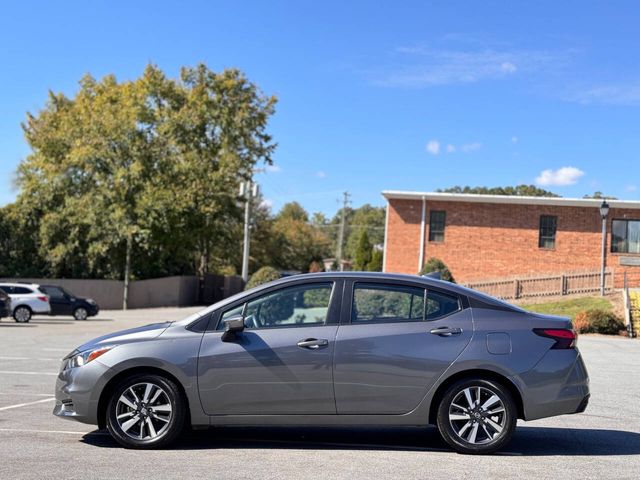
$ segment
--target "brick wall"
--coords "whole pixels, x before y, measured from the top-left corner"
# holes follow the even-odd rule
[[[601,255],[601,222],[599,210],[593,207],[582,207],[481,203],[426,200],[425,250],[425,260],[431,257],[438,257],[445,262],[458,282],[541,274],[600,269]],[[418,269],[422,207],[422,200],[391,199],[389,203],[386,254],[386,271],[416,274]],[[640,219],[640,211],[611,208],[608,218],[607,266],[614,269],[616,286],[621,286],[624,271],[628,272],[628,278],[632,286],[640,286],[640,267],[619,266],[620,256],[634,256],[630,254],[615,254],[610,252],[611,219]],[[538,247],[540,215],[557,215],[557,231],[554,249],[542,249]],[[446,210],[445,241],[440,243],[428,241],[429,215],[430,210]]]

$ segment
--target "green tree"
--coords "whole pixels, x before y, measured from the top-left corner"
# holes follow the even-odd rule
[[[372,246],[369,240],[366,230],[363,230],[360,236],[357,249],[355,255],[354,263],[353,264],[354,270],[361,271],[366,270],[368,266],[371,261],[372,255]]]
[[[372,254],[371,259],[367,266],[367,271],[382,271],[383,265],[383,250],[374,248]]]
[[[194,68],[183,68],[179,81],[168,79],[158,67],[148,66],[141,78],[120,83],[111,75],[99,81],[85,75],[74,98],[51,93],[44,109],[35,115],[29,114],[23,127],[31,152],[18,168],[18,184],[21,191],[16,203],[22,214],[34,219],[32,224],[40,257],[46,258],[48,273],[61,276],[123,278],[166,274],[195,272],[203,274],[238,243],[237,226],[242,217],[236,203],[238,180],[251,177],[254,165],[260,161],[269,163],[275,145],[266,131],[267,122],[274,110],[275,98],[265,96],[236,69],[215,73],[202,64]]]
[[[549,197],[560,197],[560,196],[552,192],[539,188],[534,185],[521,184],[516,186],[496,187],[476,186],[478,187],[463,186],[456,186],[448,188],[435,190],[438,192],[451,193],[476,194],[503,195],[512,196],[526,196]]]
[[[277,269],[273,268],[274,267],[265,266],[256,271],[250,278],[246,285],[245,289],[250,289],[262,284],[270,282],[279,279],[281,276]]]
[[[293,202],[284,205],[279,213],[275,216],[273,224],[273,236],[278,243],[279,251],[276,265],[283,270],[289,270],[306,271],[312,261],[321,261],[329,252],[330,241],[326,233],[308,222],[308,214],[299,204]]]
[[[606,195],[599,191],[595,191],[592,195],[585,194],[582,198],[589,199],[607,199],[616,200],[617,198],[618,197],[610,196]]]
[[[443,261],[434,257],[430,257],[424,265],[422,269],[420,270],[419,275],[425,275],[432,272],[440,272],[442,280],[451,282],[455,283],[454,277],[449,269]]]

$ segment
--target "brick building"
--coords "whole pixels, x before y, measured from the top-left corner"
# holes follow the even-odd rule
[[[593,199],[581,199],[416,192],[386,191],[382,194],[388,201],[385,234],[384,271],[416,274],[427,258],[437,257],[447,264],[457,281],[462,282],[581,271],[599,271],[601,264],[602,221],[599,209],[603,200]],[[610,209],[607,218],[606,266],[613,269],[615,287],[621,286],[623,275],[626,270],[630,286],[640,286],[640,201],[609,200]]]

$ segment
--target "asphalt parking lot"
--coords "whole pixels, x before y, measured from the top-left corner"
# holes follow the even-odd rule
[[[390,478],[414,479],[437,478],[564,478],[640,478],[640,340],[591,336],[584,336],[578,341],[591,377],[592,398],[586,413],[519,424],[512,442],[503,453],[486,457],[472,457],[455,454],[441,441],[435,428],[413,429],[294,429],[252,428],[218,429],[186,435],[172,450],[135,451],[120,449],[106,433],[89,426],[52,417],[53,388],[61,357],[86,340],[108,332],[158,321],[183,318],[197,309],[156,309],[123,312],[106,311],[86,322],[76,322],[71,319],[36,317],[30,324],[20,325],[8,319],[0,320],[0,479],[32,478],[109,478],[260,478],[281,479],[288,478],[351,479]]]

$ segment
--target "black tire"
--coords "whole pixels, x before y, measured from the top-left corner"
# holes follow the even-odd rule
[[[76,321],[86,321],[89,317],[87,308],[82,307],[78,307],[73,311],[73,315]]]
[[[162,376],[153,374],[135,374],[122,381],[112,392],[107,408],[107,428],[110,434],[118,443],[127,448],[144,449],[151,449],[164,447],[172,443],[181,433],[185,426],[187,403],[177,385],[172,381]],[[163,391],[155,402],[144,403],[144,392],[146,384],[151,384]],[[136,410],[132,409],[119,400],[124,393],[125,400],[136,398],[131,395],[131,388],[143,404],[135,404]],[[162,406],[157,402],[168,402],[172,410],[167,416],[165,411],[154,411],[155,407]],[[151,423],[157,436],[152,437],[150,428],[146,422],[141,426],[143,418]],[[157,418],[160,413],[168,422],[160,422]],[[133,412],[132,417],[118,420],[118,416],[129,415]],[[150,401],[156,391],[152,390],[149,396]],[[125,420],[135,422],[127,427]],[[137,416],[139,420],[135,421]]]
[[[13,312],[13,316],[14,320],[18,323],[28,323],[32,317],[32,313],[31,309],[27,306],[22,305],[15,308]]]
[[[476,379],[466,379],[455,383],[446,390],[438,407],[437,420],[437,426],[444,440],[456,451],[465,454],[490,454],[504,447],[511,439],[517,423],[517,409],[510,393],[503,385],[492,380]],[[472,401],[469,409],[468,394]],[[481,398],[478,403],[478,392]],[[489,405],[490,401],[495,402]],[[498,398],[497,402],[494,397]]]

